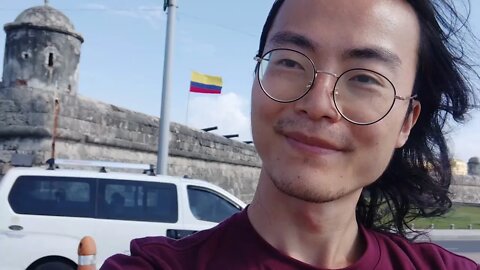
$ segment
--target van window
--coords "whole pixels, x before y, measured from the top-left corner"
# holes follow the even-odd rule
[[[177,190],[175,184],[163,183],[158,183],[135,181],[101,179],[99,187],[99,218],[123,220],[129,220],[146,221],[174,223],[178,221],[178,213]]]
[[[85,217],[94,217],[94,202],[93,200],[94,180],[86,178],[76,178],[45,176],[20,176],[14,184],[9,195],[9,202],[14,212],[21,214]]]
[[[190,208],[193,215],[199,220],[215,222],[220,222],[224,220],[237,212],[241,211],[241,208],[230,201],[228,199],[213,191],[205,188],[194,186],[188,186],[188,195]]]

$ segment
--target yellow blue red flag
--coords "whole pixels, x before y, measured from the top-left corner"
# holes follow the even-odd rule
[[[221,92],[222,87],[223,83],[222,81],[222,77],[202,74],[198,72],[193,71],[191,77],[190,92],[200,93],[213,94],[220,94]]]

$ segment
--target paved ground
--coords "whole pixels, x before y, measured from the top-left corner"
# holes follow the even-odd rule
[[[432,241],[440,245],[453,252],[464,256],[470,258],[476,262],[480,263],[480,230],[433,230],[428,233]]]
[[[466,257],[471,259],[479,264],[480,264],[480,253],[458,253],[458,254]]]
[[[475,261],[479,263],[480,263],[480,241],[464,241],[466,240],[458,241],[453,240],[449,241],[448,240],[446,241],[434,241],[434,242],[450,251],[464,256],[470,258]]]

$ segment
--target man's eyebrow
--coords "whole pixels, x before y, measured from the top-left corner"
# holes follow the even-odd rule
[[[402,62],[399,56],[387,49],[380,47],[367,47],[363,48],[358,48],[350,49],[343,53],[343,59],[368,59],[380,61],[385,63],[389,65],[394,69],[399,67]]]
[[[305,49],[312,51],[315,51],[316,44],[313,41],[302,35],[298,34],[288,31],[281,31],[276,33],[270,38],[270,42],[271,42],[278,46],[289,45],[294,45],[300,48]]]
[[[371,46],[373,47],[356,48],[346,50],[342,55],[344,59],[368,59],[380,61],[385,63],[389,65],[394,69],[401,65],[402,62],[399,56],[387,49],[381,47],[375,46]],[[320,47],[315,42],[305,36],[289,31],[281,31],[276,33],[270,38],[270,42],[271,42],[278,46],[290,45],[294,45],[300,48],[308,50],[315,52],[317,47]]]

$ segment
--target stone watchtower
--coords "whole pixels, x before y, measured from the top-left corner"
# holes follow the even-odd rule
[[[473,157],[469,159],[468,164],[468,174],[471,175],[480,176],[480,161],[478,157]]]
[[[30,88],[37,89],[58,91],[66,93],[76,94],[78,85],[78,65],[80,57],[80,48],[84,38],[75,31],[74,27],[68,18],[61,12],[45,4],[44,6],[33,7],[24,11],[11,23],[7,23],[4,27],[6,34],[6,40],[3,73],[3,83],[2,87],[7,88],[26,86]]]
[[[8,22],[3,26],[6,34],[2,81],[0,83],[0,176],[9,168],[13,155],[18,154],[32,155],[36,165],[43,164],[49,158],[53,156],[54,142],[56,136],[58,149],[64,148],[66,133],[80,128],[68,126],[73,121],[62,116],[68,114],[73,115],[80,107],[77,94],[78,86],[78,73],[81,45],[84,40],[82,36],[76,32],[72,23],[63,13],[49,6],[46,0],[45,5],[29,8],[20,13],[13,22]],[[58,125],[54,125],[54,119],[58,119]]]

